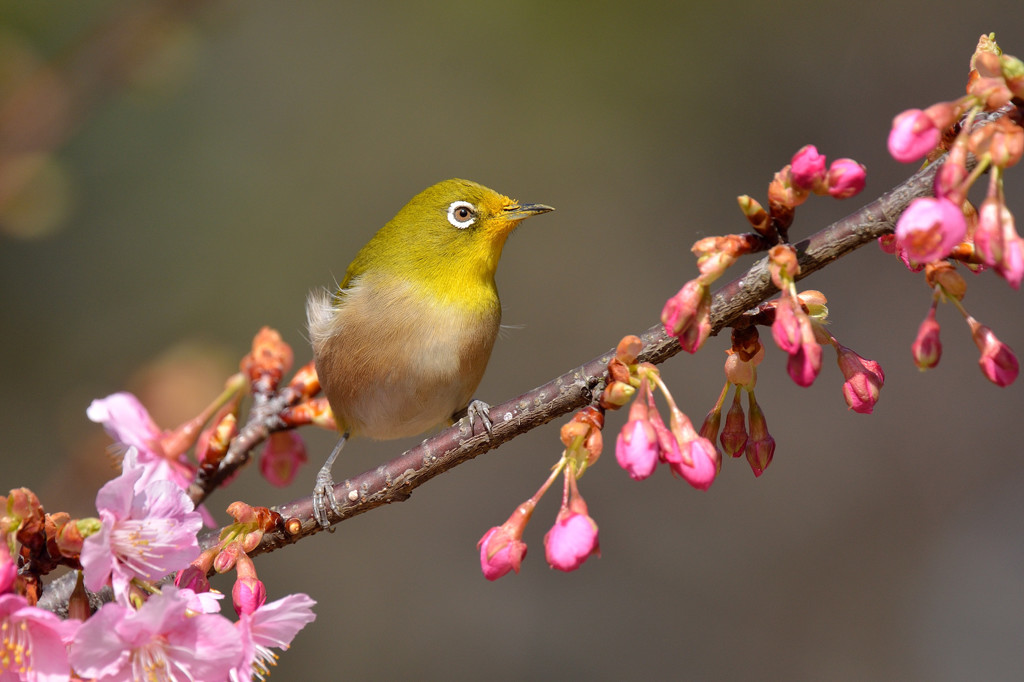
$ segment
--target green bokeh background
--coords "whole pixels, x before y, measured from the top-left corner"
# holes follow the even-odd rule
[[[852,156],[869,168],[866,193],[844,203],[816,197],[799,210],[792,234],[800,239],[898,183],[913,170],[888,158],[884,140],[895,112],[959,96],[978,35],[992,30],[1008,53],[1024,55],[1024,6],[1017,0],[986,3],[718,3],[442,2],[419,5],[260,1],[213,5],[180,26],[165,72],[100,102],[55,158],[66,175],[66,213],[59,230],[31,240],[0,234],[0,490],[25,484],[38,492],[49,509],[89,515],[95,490],[109,475],[101,430],[84,418],[88,401],[126,387],[141,391],[151,368],[170,358],[192,358],[211,398],[263,324],[279,329],[305,363],[304,297],[341,275],[353,254],[413,193],[447,176],[467,177],[523,200],[554,205],[558,212],[525,223],[509,242],[497,277],[510,330],[498,343],[478,395],[496,404],[544,382],[655,323],[663,301],[696,272],[688,247],[698,237],[745,229],[734,196],[762,197],[771,175],[807,142],[831,157]],[[601,531],[602,555],[569,576],[544,565],[542,538],[557,511],[557,494],[543,502],[525,536],[531,550],[520,574],[490,584],[480,576],[475,542],[536,490],[560,452],[556,424],[538,429],[425,485],[403,504],[377,510],[257,562],[272,599],[300,590],[317,599],[317,619],[283,656],[271,679],[403,679],[1020,680],[1024,664],[1024,464],[1019,433],[1023,383],[1000,390],[981,377],[968,331],[951,308],[940,309],[946,351],[939,369],[920,375],[908,350],[930,299],[922,280],[871,245],[802,283],[828,295],[835,336],[885,368],[887,381],[874,416],[847,411],[832,354],[813,388],[795,388],[773,347],[762,366],[757,393],[778,446],[772,467],[757,481],[744,461],[727,461],[712,490],[700,494],[663,471],[639,484],[616,467],[610,445],[625,415],[608,415],[606,458],[580,484]],[[2,1],[0,23],[47,55],[58,56],[91,26],[128,6],[123,3]],[[714,338],[699,355],[673,358],[662,370],[685,410],[698,422],[719,393],[726,340]],[[1016,350],[1024,351],[1020,295],[988,273],[969,279],[968,308]],[[216,512],[235,499],[270,505],[306,495],[334,436],[308,430],[310,465],[288,490],[271,489],[252,468],[210,502]],[[335,469],[337,479],[363,471],[414,443],[352,443]],[[1015,168],[1008,178],[1007,202],[1024,217],[1024,179]],[[164,414],[193,411],[171,398]]]

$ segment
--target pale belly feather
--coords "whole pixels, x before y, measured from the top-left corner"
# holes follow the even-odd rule
[[[386,288],[359,282],[347,289],[341,305],[335,308],[327,291],[311,293],[307,306],[311,339],[322,386],[341,429],[355,435],[379,440],[417,435],[448,422],[453,414],[467,405],[481,379],[499,327],[500,311],[495,293],[491,307],[471,312],[430,298],[411,284],[390,282]]]

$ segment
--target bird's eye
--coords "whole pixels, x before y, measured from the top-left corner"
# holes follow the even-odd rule
[[[475,208],[471,203],[464,201],[456,201],[449,205],[447,216],[450,223],[455,227],[461,229],[467,228],[475,222]]]

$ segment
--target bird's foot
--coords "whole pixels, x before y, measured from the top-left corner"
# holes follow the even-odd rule
[[[341,511],[334,494],[334,483],[330,466],[325,465],[317,474],[313,495],[313,516],[322,529],[333,530],[329,521],[327,511],[328,507],[336,514],[340,515]]]
[[[473,431],[474,425],[476,419],[480,419],[488,435],[491,435],[492,429],[492,423],[489,416],[490,405],[480,400],[472,400],[466,408],[466,412],[471,432]]]

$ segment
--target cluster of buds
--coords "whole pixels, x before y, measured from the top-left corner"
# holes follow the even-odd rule
[[[936,367],[941,359],[942,347],[940,336],[940,326],[936,318],[936,309],[940,302],[952,303],[962,315],[980,352],[979,366],[984,376],[998,386],[1005,387],[1014,382],[1019,373],[1019,365],[1016,356],[1008,346],[997,338],[990,328],[978,322],[966,309],[962,300],[966,292],[966,283],[951,261],[945,260],[929,264],[925,269],[926,281],[933,291],[930,307],[927,315],[921,324],[911,350],[915,365],[922,371]]]
[[[722,452],[734,457],[745,455],[755,475],[760,477],[773,458],[776,443],[768,431],[765,417],[754,395],[757,367],[764,355],[755,324],[770,325],[777,345],[788,355],[787,371],[798,386],[810,386],[820,372],[823,344],[834,346],[844,378],[843,394],[852,410],[870,414],[884,379],[881,368],[839,344],[825,329],[827,311],[825,296],[815,290],[797,294],[795,283],[800,271],[796,250],[788,243],[788,232],[798,207],[813,193],[843,199],[858,195],[866,185],[865,167],[851,159],[843,158],[830,163],[812,144],[802,147],[773,178],[768,189],[768,209],[746,194],[738,198],[739,207],[755,232],[702,239],[693,246],[700,274],[665,303],[661,318],[668,335],[678,338],[683,349],[694,353],[710,335],[710,286],[740,255],[766,250],[773,282],[782,296],[747,313],[734,327],[733,342],[726,363],[726,383],[716,403],[703,422],[697,440],[688,437],[693,427],[675,406],[656,373],[641,365],[637,373],[638,380],[611,383],[610,390],[621,384],[639,392],[616,450],[621,463],[634,478],[643,478],[654,470],[659,457],[671,464],[676,452],[666,434],[675,434],[677,443],[692,442],[716,464],[710,478],[696,483],[687,475],[696,459],[685,454],[675,470],[697,487],[707,487],[721,466]],[[672,428],[667,429],[653,407],[653,387],[664,390],[672,411]],[[734,399],[722,425],[722,412],[729,388],[735,386]],[[740,389],[747,393],[747,411],[742,406]],[[721,452],[713,443],[720,441]]]
[[[81,569],[80,557],[83,539],[97,530],[98,520],[90,518],[72,519],[66,512],[46,513],[36,494],[26,488],[10,490],[6,497],[0,496],[0,537],[5,541],[0,541],[0,594],[15,589],[32,604],[36,604],[42,588],[41,577],[60,566]],[[19,563],[23,570],[18,570]]]
[[[712,442],[697,431],[688,417],[680,410],[656,367],[648,363],[637,363],[637,356],[643,345],[637,336],[626,336],[618,345],[615,356],[609,363],[609,381],[601,400],[602,406],[613,409],[625,405],[616,398],[627,395],[632,398],[628,419],[616,440],[616,459],[634,480],[643,480],[652,474],[659,463],[667,464],[674,475],[681,477],[696,489],[705,490],[711,486],[721,466],[721,456]],[[669,421],[667,426],[659,411],[655,401],[655,391],[661,392],[669,408]]]
[[[256,576],[256,570],[248,554],[257,548],[265,533],[282,530],[285,522],[279,514],[265,507],[255,507],[237,500],[226,509],[235,522],[223,528],[216,544],[204,550],[188,566],[176,572],[174,584],[203,595],[211,590],[208,577],[211,572],[222,574],[236,570],[236,581],[232,591],[234,609],[238,614],[251,613],[266,601],[266,589]]]
[[[926,282],[932,291],[931,305],[911,348],[915,364],[923,371],[937,366],[942,352],[936,309],[939,302],[952,303],[963,316],[980,351],[979,365],[986,378],[1000,386],[1010,385],[1018,376],[1018,362],[1012,351],[986,327],[969,314],[962,303],[967,285],[955,268],[956,262],[977,273],[990,268],[1015,289],[1024,281],[1024,241],[1016,231],[1014,217],[1005,201],[1004,187],[1005,171],[1019,162],[1024,154],[1024,139],[1019,104],[1024,95],[1024,61],[1002,53],[991,34],[982,36],[972,57],[966,95],[954,101],[940,102],[924,110],[910,109],[895,117],[889,138],[889,151],[898,161],[911,162],[924,158],[930,163],[948,152],[935,177],[934,196],[914,199],[900,217],[894,233],[878,240],[883,250],[900,258],[914,272],[924,271]],[[977,210],[967,198],[968,191],[986,172],[990,175],[985,197]],[[983,112],[997,112],[1001,115],[992,122],[977,121]],[[969,155],[977,162],[972,171],[968,170]]]
[[[924,265],[952,257],[977,270],[989,267],[1016,289],[1024,278],[1024,242],[1015,229],[1014,216],[1006,205],[1004,195],[1004,172],[1019,162],[1024,152],[1024,129],[1019,116],[1003,115],[990,124],[974,124],[982,112],[995,112],[1024,97],[1024,62],[1001,52],[992,35],[981,37],[972,59],[966,94],[957,100],[937,103],[924,110],[914,109],[904,111],[895,117],[889,138],[889,152],[899,161],[935,160],[944,152],[949,152],[935,177],[934,196],[915,199],[898,220],[894,240],[886,240],[883,248],[898,255],[909,268],[918,272]],[[967,199],[968,190],[986,172],[991,173],[986,196],[977,211]],[[977,161],[973,171],[968,171],[969,154]]]
[[[841,158],[827,165],[827,159],[812,145],[807,145],[796,153],[789,164],[776,173],[768,189],[768,210],[748,194],[738,197],[739,207],[755,232],[704,238],[696,242],[691,250],[697,258],[699,275],[684,285],[663,307],[661,319],[668,334],[678,339],[682,349],[695,354],[711,333],[710,311],[711,307],[710,285],[743,255],[766,250],[787,241],[789,228],[793,221],[796,207],[804,203],[811,193],[842,199],[854,196],[864,189],[866,177],[865,167],[851,159]]]
[[[589,406],[576,414],[571,421],[562,427],[560,435],[565,448],[560,459],[546,480],[532,497],[517,507],[505,523],[488,530],[477,544],[483,574],[489,580],[495,580],[512,571],[518,573],[528,545],[521,538],[537,504],[560,474],[563,478],[563,493],[561,505],[554,524],[546,534],[544,540],[546,559],[552,568],[568,572],[576,570],[592,555],[600,553],[597,523],[589,515],[587,505],[579,491],[578,479],[600,456],[603,445],[601,430],[604,424],[603,411]]]
[[[736,458],[745,455],[753,473],[759,477],[772,461],[775,449],[775,441],[768,431],[766,419],[755,397],[754,390],[757,379],[757,367],[764,358],[764,348],[760,341],[756,325],[734,327],[732,334],[732,347],[728,350],[725,365],[726,383],[716,403],[706,416],[700,431],[701,435],[713,443],[718,438],[723,454]],[[729,389],[734,386],[735,390],[732,403],[726,414],[724,426],[722,426],[722,411]],[[741,389],[747,393],[748,411],[744,412],[741,401]]]

